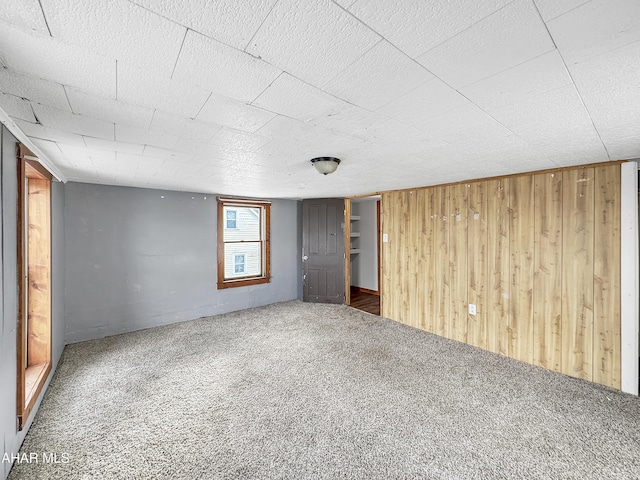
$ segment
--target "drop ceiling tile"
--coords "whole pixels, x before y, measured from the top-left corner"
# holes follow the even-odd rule
[[[312,124],[281,115],[277,115],[255,132],[260,135],[279,139],[302,138],[312,134],[315,130]]]
[[[323,90],[335,96],[358,106],[371,110],[375,110],[398,97],[431,79],[433,75],[413,60],[384,40],[373,47],[329,82],[322,87]]]
[[[424,1],[402,0],[398,1],[378,0],[359,0],[349,7],[349,11],[410,56],[415,58],[464,30],[508,4],[510,0],[487,0],[470,2],[466,0],[436,0]]]
[[[61,84],[47,81],[27,75],[22,75],[11,71],[5,68],[0,68],[0,92],[18,96],[34,102],[48,105],[59,109],[71,111],[68,103],[64,88]]]
[[[455,90],[447,85],[439,79],[433,79],[381,108],[377,111],[380,113],[398,120],[414,127],[422,130],[426,120],[433,117],[454,109],[461,107],[470,103],[467,99]]]
[[[446,142],[479,155],[486,150],[490,153],[494,153],[499,150],[504,149],[508,150],[524,146],[524,142],[518,138],[509,130],[499,123],[493,118],[473,104],[467,105],[428,119],[422,125],[422,130],[432,137]]]
[[[45,140],[37,138],[32,137],[28,138],[44,153],[49,156],[53,157],[54,156],[58,156],[62,154],[62,152],[57,143],[49,140]]]
[[[175,115],[158,110],[154,114],[151,124],[151,129],[160,131],[178,136],[190,141],[207,142],[211,140],[216,133],[218,133],[222,127],[218,124],[196,120],[181,116]]]
[[[572,80],[557,50],[553,50],[534,59],[460,89],[460,93],[466,96],[469,100],[483,108],[496,107],[512,104],[543,93],[552,90],[571,84]]]
[[[142,67],[155,69],[168,76],[173,70],[187,29],[126,0],[40,0],[53,36],[68,43],[80,46],[88,50]]]
[[[132,0],[132,2],[191,29],[239,49],[244,49],[249,41],[266,17],[277,0],[244,0],[240,2],[236,0],[193,0],[178,2],[174,0]]]
[[[255,100],[252,104],[272,112],[305,121],[321,115],[331,109],[341,104],[340,100],[297,79],[286,73],[284,73]]]
[[[640,125],[640,90],[637,85],[640,74],[640,41],[609,53],[569,67],[579,92],[610,154],[612,159],[640,158],[640,137],[638,125]]]
[[[12,118],[23,120],[34,123],[37,122],[33,114],[29,101],[26,100],[17,96],[0,93],[0,108]]]
[[[52,128],[41,125],[20,120],[15,120],[16,124],[24,134],[31,138],[37,138],[57,142],[61,142],[76,145],[85,146],[84,138],[80,135],[56,128]]]
[[[190,30],[187,35],[172,78],[197,84],[206,89],[237,100],[251,102],[277,78],[281,71],[269,64],[246,53],[230,47]]]
[[[183,163],[188,161],[192,159],[194,155],[190,153],[181,152],[171,149],[165,149],[148,145],[147,144],[144,148],[142,155],[165,160],[179,162]],[[177,143],[181,144],[185,143],[189,143],[189,140],[184,139],[183,141],[182,139]]]
[[[350,135],[355,131],[363,129],[381,121],[383,116],[377,113],[369,111],[351,104],[345,103],[334,107],[317,117],[315,117],[308,122],[333,131],[339,132],[346,135]]]
[[[315,86],[324,84],[366,52],[380,40],[379,36],[329,0],[319,0],[311,2],[303,0],[282,0],[275,6],[245,50]]]
[[[487,109],[487,113],[527,142],[536,143],[540,141],[544,142],[556,138],[563,139],[577,135],[596,135],[590,118],[573,84],[513,104]]]
[[[33,103],[32,107],[39,123],[47,127],[63,130],[72,133],[110,140],[114,140],[114,124],[100,120],[81,115],[77,115],[66,111],[43,105]]]
[[[110,161],[114,161],[116,158],[116,152],[112,150],[105,150],[101,149],[84,147],[75,145],[70,145],[62,143],[57,143],[64,156],[71,159],[94,158]]]
[[[178,144],[179,136],[164,133],[159,131],[139,128],[116,124],[115,129],[115,141],[121,142],[155,146],[161,148],[172,149]]]
[[[270,141],[270,138],[262,135],[246,132],[225,127],[223,127],[212,139],[211,143],[233,149],[251,152],[263,146]]]
[[[49,36],[49,33],[44,16],[38,0],[3,0],[0,6],[0,22],[5,22],[16,26],[25,30],[34,30],[41,34]]]
[[[126,143],[100,139],[91,137],[84,137],[85,144],[88,148],[102,150],[108,150],[118,152],[134,154],[142,154],[146,146],[140,144]]]
[[[530,0],[517,0],[416,59],[429,70],[452,87],[459,88],[513,67],[554,49],[554,45],[535,7]]]
[[[563,57],[568,65],[580,62],[615,49],[640,40],[640,3],[636,0],[593,0],[547,23],[550,32]]]
[[[249,132],[254,132],[270,121],[276,114],[268,112],[244,103],[213,94],[208,100],[196,118],[202,121],[214,123],[232,128]]]
[[[153,114],[153,109],[141,107],[126,103],[122,101],[111,99],[78,90],[68,86],[66,90],[70,104],[74,113],[91,117],[113,123],[120,123],[140,128],[149,128]]]
[[[103,56],[87,52],[82,48],[66,44],[52,38],[33,35],[9,25],[3,25],[0,29],[0,55],[3,59],[3,63],[13,71],[63,84],[77,87],[84,90],[115,98],[116,72],[116,61]]]
[[[178,115],[194,118],[198,113],[209,97],[210,92],[184,82],[163,77],[156,74],[123,64],[118,63],[117,99],[132,104],[150,108],[154,108]]]
[[[592,0],[565,0],[561,1],[555,0],[534,0],[543,19],[547,22],[576,8]]]

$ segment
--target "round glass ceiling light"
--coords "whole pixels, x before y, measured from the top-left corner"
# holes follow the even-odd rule
[[[335,172],[335,171],[340,163],[340,159],[333,157],[318,157],[310,160],[312,164],[319,173],[326,175]]]

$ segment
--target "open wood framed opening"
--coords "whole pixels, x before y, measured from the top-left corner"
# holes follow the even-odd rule
[[[22,430],[51,370],[51,179],[51,174],[37,162],[37,157],[21,144],[18,153],[18,269],[18,280],[17,359],[17,407],[18,429]]]

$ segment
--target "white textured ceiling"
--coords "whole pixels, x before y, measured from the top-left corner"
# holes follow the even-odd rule
[[[0,4],[0,106],[14,131],[17,127],[68,180],[233,195],[288,198],[344,196],[587,163],[640,157],[640,0],[335,0],[3,0]],[[308,162],[316,156],[336,156],[343,160],[335,174],[321,177]]]

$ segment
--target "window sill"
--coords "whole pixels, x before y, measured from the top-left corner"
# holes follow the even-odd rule
[[[222,282],[218,282],[217,287],[219,289],[231,288],[238,287],[254,285],[267,283],[271,282],[269,277],[260,277],[256,278],[233,280],[229,280]]]

